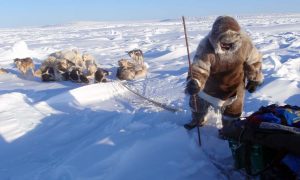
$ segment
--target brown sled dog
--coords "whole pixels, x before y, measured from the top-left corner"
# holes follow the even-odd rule
[[[129,51],[128,54],[132,59],[135,63],[137,65],[139,65],[143,66],[144,64],[144,59],[143,52],[139,49],[136,49]]]
[[[134,64],[129,61],[131,60],[122,59],[118,61],[119,67],[117,71],[117,75],[118,79],[123,80],[133,80],[135,76]]]
[[[21,72],[23,75],[27,75],[26,74],[30,69],[33,76],[34,74],[34,64],[32,59],[28,57],[26,58],[20,59],[18,58],[14,59],[14,62],[16,66]]]
[[[95,73],[95,83],[106,82],[107,82],[106,76],[110,75],[109,74],[109,72],[103,69],[100,68],[99,67]]]
[[[0,75],[5,74],[9,73],[8,72],[6,69],[0,68]]]
[[[132,80],[142,78],[146,76],[147,72],[147,67],[144,65],[141,66],[137,65],[133,62],[130,60],[122,59],[118,61],[119,67],[117,71],[117,75],[118,79],[123,80]]]

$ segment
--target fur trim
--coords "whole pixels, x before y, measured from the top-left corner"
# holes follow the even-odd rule
[[[212,36],[217,36],[222,33],[227,31],[230,30],[237,32],[239,32],[241,29],[237,21],[233,18],[229,16],[219,16],[215,21],[212,27],[211,33],[212,31]]]
[[[216,19],[214,23],[211,31],[208,36],[209,36],[209,40],[215,50],[215,53],[221,55],[230,56],[236,52],[241,46],[242,42],[241,41],[242,38],[240,36],[241,29],[238,23],[234,18],[227,16],[221,16]],[[234,45],[228,50],[223,50],[220,44],[223,43],[230,43]]]
[[[215,53],[221,55],[230,56],[239,50],[239,49],[242,45],[242,38],[240,33],[231,30],[227,30],[227,31],[220,34],[216,37],[210,35],[212,34],[210,32],[209,39],[210,43],[211,43],[215,50]],[[221,47],[221,43],[231,43],[234,45],[228,50],[223,50]]]

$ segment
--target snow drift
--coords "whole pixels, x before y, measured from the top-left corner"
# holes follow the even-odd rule
[[[81,23],[21,29],[0,29],[0,65],[8,69],[10,73],[0,76],[0,179],[141,179],[244,179],[243,175],[233,169],[231,154],[226,141],[217,138],[217,129],[219,116],[212,111],[207,125],[201,129],[202,147],[198,147],[196,131],[187,132],[181,125],[191,120],[186,96],[183,92],[187,71],[187,60],[181,24],[177,19],[168,21],[138,22],[129,24],[121,23]],[[238,17],[238,20],[251,36],[256,46],[263,54],[265,82],[256,93],[246,95],[244,116],[256,110],[261,106],[273,103],[299,105],[300,91],[300,46],[300,15],[286,15],[250,16]],[[115,74],[118,60],[126,57],[126,53],[132,46],[144,50],[145,60],[149,65],[149,75],[144,79],[133,82],[128,82],[131,88],[152,99],[177,107],[182,107],[185,111],[174,114],[163,110],[137,97],[115,83],[83,85],[66,82],[43,83],[38,79],[23,77],[12,64],[12,58],[23,56],[31,56],[37,65],[49,54],[58,50],[76,48],[90,53],[96,57],[98,64],[112,72],[111,79]],[[187,25],[192,56],[199,42],[209,30],[215,17],[187,19]]]

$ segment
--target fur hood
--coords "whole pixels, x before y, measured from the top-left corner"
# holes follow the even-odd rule
[[[221,16],[216,19],[208,36],[210,42],[214,49],[216,54],[223,55],[221,54],[229,55],[235,52],[241,47],[242,42],[242,34],[241,29],[238,23],[234,18],[227,16]],[[221,43],[229,44],[231,49],[225,50],[221,47]]]

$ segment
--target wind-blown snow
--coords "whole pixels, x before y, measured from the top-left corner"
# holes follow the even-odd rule
[[[163,20],[165,21],[119,23],[99,22],[81,22],[63,25],[14,29],[0,29],[0,66],[7,69],[11,73],[0,76],[0,179],[100,179],[230,179],[244,179],[243,174],[233,170],[231,154],[226,141],[218,139],[217,132],[220,117],[211,110],[207,126],[201,128],[202,147],[198,146],[196,130],[188,132],[183,128],[183,124],[191,120],[186,96],[183,92],[187,71],[187,58],[182,25],[180,20]],[[262,105],[267,105],[272,103],[300,105],[300,15],[283,15],[251,16],[236,17],[251,36],[258,49],[263,53],[265,82],[255,93],[246,95],[244,113],[246,115],[256,110]],[[127,58],[126,51],[136,48],[143,50],[146,62],[149,66],[148,78],[128,83],[131,88],[155,100],[184,110],[174,114],[156,107],[128,91],[117,82],[85,85],[66,82],[43,83],[39,79],[21,75],[13,64],[13,58],[32,57],[37,67],[53,51],[75,48],[95,55],[98,64],[112,72],[111,79],[115,75],[118,59]],[[189,40],[192,57],[199,42],[210,29],[215,17],[187,19]]]

